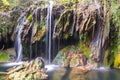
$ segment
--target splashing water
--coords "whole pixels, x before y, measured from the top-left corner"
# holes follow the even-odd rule
[[[21,20],[20,18],[19,23],[17,26],[17,36],[15,42],[15,48],[17,56],[16,55],[17,59],[16,57],[16,62],[18,62],[22,61],[22,49],[21,36],[22,29],[24,28],[24,23],[26,19],[25,13],[24,12],[21,16]]]
[[[95,70],[102,71],[108,71],[109,69],[104,67],[100,67]]]
[[[0,66],[1,67],[9,67],[18,66],[24,63],[22,62],[12,62],[8,63],[5,63],[1,65]]]
[[[58,68],[60,68],[60,66],[59,65],[55,65],[51,64],[53,65],[45,65],[45,67],[47,70],[47,72],[52,71]]]
[[[52,18],[51,20],[52,16],[52,11],[53,5],[53,1],[50,0],[49,3],[47,14],[47,20],[46,33],[46,53],[48,56],[48,62],[50,65],[51,61],[51,49],[52,35],[52,23],[51,25],[52,21]]]

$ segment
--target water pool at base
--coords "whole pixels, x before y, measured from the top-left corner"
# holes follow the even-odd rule
[[[47,72],[49,76],[47,80],[120,80],[120,70],[114,69],[100,70],[93,70],[83,74],[84,73],[78,70],[79,69],[69,68],[70,69],[66,68],[58,68],[58,69],[48,72]]]

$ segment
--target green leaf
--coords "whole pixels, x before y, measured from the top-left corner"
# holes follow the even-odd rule
[[[30,14],[27,19],[28,20],[32,20],[33,17],[32,14]]]

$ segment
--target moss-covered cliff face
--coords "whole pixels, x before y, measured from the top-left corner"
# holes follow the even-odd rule
[[[119,57],[116,55],[119,55],[120,39],[120,6],[120,2],[116,0],[116,1],[105,1],[96,0],[97,2],[86,0],[60,0],[56,0],[53,5],[52,14],[52,39],[56,41],[57,42],[53,42],[52,46],[54,46],[54,44],[58,44],[60,40],[60,46],[58,50],[56,51],[61,51],[65,49],[65,51],[75,53],[81,53],[81,52],[89,59],[96,64],[96,62],[99,66],[103,66],[102,64],[109,67],[114,67],[119,68],[119,61],[118,63]],[[21,35],[24,53],[26,53],[26,55],[29,55],[30,51],[30,46],[32,45],[33,54],[38,53],[36,54],[41,53],[41,55],[45,55],[45,50],[46,44],[45,46],[46,39],[45,34],[46,36],[47,18],[47,12],[49,5],[48,6],[49,2],[50,1],[47,0],[43,1],[27,4],[31,6],[26,6],[26,8],[20,7],[20,8],[20,12],[22,8],[22,12],[21,16],[23,15],[24,12],[26,19],[23,25],[24,27],[22,32]],[[20,13],[19,11],[14,13],[13,13],[9,16],[14,15],[11,17],[9,19],[7,14],[7,18],[3,16],[1,16],[1,24],[0,31],[1,29],[0,36],[0,42],[4,42],[3,38],[4,39],[7,40],[13,40],[15,39],[11,36],[14,34],[15,35],[18,33],[15,30],[17,22],[16,23],[17,19],[18,19],[18,24],[19,24],[22,19],[22,17],[18,18],[18,16]],[[3,44],[0,44],[0,48],[2,48]],[[66,47],[66,46],[70,46],[71,47]],[[18,8],[16,8],[15,12]],[[8,45],[6,44],[4,44],[4,45]]]
[[[15,27],[17,24],[17,22],[16,22],[19,17],[20,13],[21,12],[14,10],[16,11],[12,10],[14,11],[4,11],[0,10],[0,14],[1,12],[0,17],[0,40],[1,44],[0,45],[0,49],[3,49],[1,48],[5,49],[11,47],[13,47],[14,37]]]
[[[17,22],[18,19],[21,13],[24,8],[29,6],[31,4],[31,0],[25,1],[25,2],[22,0],[16,0],[18,1],[14,0],[1,0],[0,3],[0,49],[6,49],[10,47],[13,47],[14,45],[14,35],[15,29],[18,23]]]
[[[112,1],[111,4],[109,12],[110,14],[110,18],[106,18],[110,21],[108,22],[107,20],[106,25],[107,26],[109,22],[109,24],[110,28],[108,29],[110,29],[109,38],[109,43],[107,53],[107,57],[106,58],[109,66],[117,68],[119,68],[119,60],[118,62],[119,58],[120,47],[119,49],[120,43],[120,20],[119,22],[120,14],[120,8],[119,4],[120,2],[118,1]]]

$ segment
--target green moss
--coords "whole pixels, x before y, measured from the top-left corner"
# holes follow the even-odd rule
[[[120,5],[114,2],[112,2],[111,5],[111,10],[110,11],[114,22],[116,26],[116,27],[120,27],[120,19],[119,21],[120,17]]]
[[[33,17],[31,13],[27,18],[27,20],[30,20],[28,21],[32,20]]]
[[[45,27],[45,21],[40,21],[40,24],[39,25],[41,29],[44,25]]]
[[[114,67],[116,68],[120,68],[120,52],[119,54],[117,54],[116,58],[115,56]]]
[[[9,61],[9,58],[7,54],[0,52],[0,62],[5,62]]]
[[[66,39],[70,36],[68,34],[64,34],[63,37],[65,39]]]
[[[120,5],[114,1],[112,1],[111,4],[110,10],[111,20],[111,24],[113,24],[113,26],[111,26],[111,30],[110,34],[111,32],[110,39],[110,50],[109,57],[111,58],[108,59],[110,64],[112,60],[112,64],[114,64],[114,66],[112,67],[119,68],[120,68],[119,64],[120,66],[120,55],[119,50],[120,42],[119,38],[120,30],[120,19],[119,21],[120,17]]]
[[[90,47],[88,47],[85,43],[81,41],[82,42],[80,42],[77,44],[80,49],[80,52],[83,52],[87,58],[89,58],[90,52]]]
[[[113,62],[111,58],[111,60],[109,64],[108,61],[109,50],[107,50],[105,51],[104,62],[103,63],[105,67],[110,67],[111,62]]]

